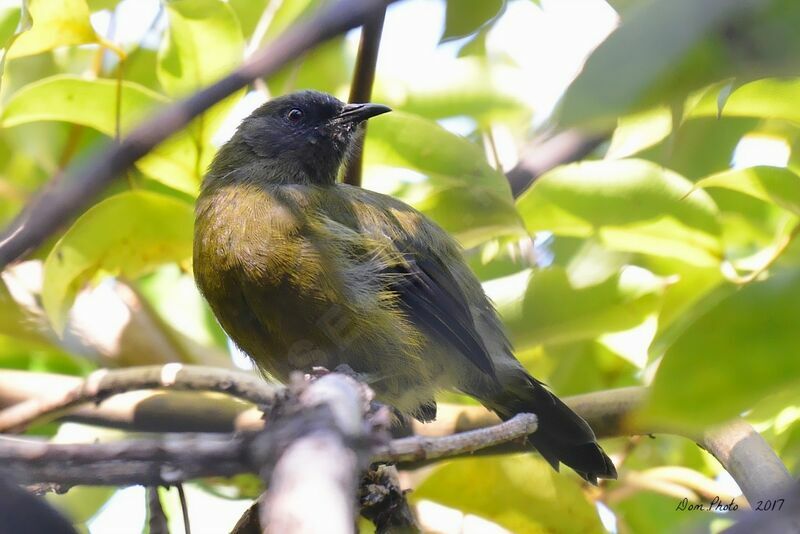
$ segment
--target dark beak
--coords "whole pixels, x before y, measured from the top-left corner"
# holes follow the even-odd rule
[[[351,123],[358,124],[372,117],[392,111],[389,107],[384,105],[371,103],[357,103],[353,104],[346,104],[341,111],[334,119],[337,122]]]

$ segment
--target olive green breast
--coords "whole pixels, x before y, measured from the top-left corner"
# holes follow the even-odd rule
[[[395,233],[404,233],[403,226],[386,207],[367,203],[338,187],[292,186],[263,186],[236,184],[203,191],[197,203],[193,268],[198,285],[224,329],[238,345],[270,373],[284,379],[292,369],[307,369],[316,365],[333,368],[344,362],[363,373],[409,374],[420,365],[421,337],[394,304],[394,296],[386,288],[387,266],[402,260],[390,244]],[[370,228],[383,237],[373,237],[362,228]]]

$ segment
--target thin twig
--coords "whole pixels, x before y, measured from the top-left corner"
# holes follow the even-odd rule
[[[92,373],[81,383],[57,397],[38,397],[19,403],[0,411],[0,432],[19,431],[35,422],[54,418],[70,408],[89,402],[97,403],[113,395],[134,390],[168,388],[172,390],[207,391],[217,391],[250,401],[256,404],[270,404],[280,387],[266,383],[263,379],[243,372],[173,363],[160,366],[150,366],[111,370],[102,369]]]
[[[55,185],[44,187],[40,193],[11,224],[0,238],[0,269],[40,244],[63,224],[82,210],[113,180],[170,135],[185,127],[194,118],[224,98],[262,76],[269,76],[298,56],[319,44],[360,24],[375,11],[382,9],[393,0],[340,0],[323,8],[315,15],[295,25],[246,61],[229,75],[185,99],[168,106],[141,124],[117,145],[112,145],[84,165],[70,166],[60,179],[54,178]]]
[[[178,491],[181,508],[185,534],[191,534],[191,530],[188,509],[188,504],[182,483],[176,485]]]
[[[400,462],[429,460],[466,454],[488,447],[522,438],[535,432],[537,428],[537,417],[532,414],[518,414],[509,420],[490,427],[437,438],[428,438],[416,436],[394,440],[387,445],[376,450],[373,457],[373,462]]]
[[[363,26],[349,98],[350,103],[365,103],[371,100],[372,90],[374,83],[378,55],[386,11],[386,7],[373,13],[366,21]],[[361,128],[359,134],[361,142],[356,143],[355,148],[350,155],[346,168],[344,183],[357,186],[361,185],[363,158],[363,139],[366,137],[366,122]]]

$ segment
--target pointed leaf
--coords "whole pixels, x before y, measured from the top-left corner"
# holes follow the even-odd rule
[[[91,25],[89,17],[89,8],[84,0],[27,0],[26,5],[31,27],[17,36],[8,52],[8,58],[13,58],[36,54],[62,46],[83,44],[97,42],[97,36]]]
[[[600,522],[596,508],[580,488],[576,478],[557,473],[543,460],[531,454],[522,455],[461,459],[440,465],[410,496],[415,501],[428,499],[447,506],[488,519],[513,532],[580,532],[588,534],[605,532]]]
[[[686,196],[692,189],[693,184],[679,175],[656,165],[642,160],[613,161],[586,162],[559,167],[541,176],[530,189],[517,200],[518,209],[530,232],[549,231],[559,235],[582,237],[595,235],[610,249],[678,258],[694,264],[703,265],[718,263],[722,255],[716,205],[707,194]]]
[[[458,39],[472,34],[499,15],[505,6],[505,0],[448,0],[446,6],[445,27],[441,42]]]
[[[169,20],[168,34],[159,53],[158,76],[162,85],[169,94],[176,96],[182,96],[218,80],[242,61],[244,41],[239,23],[233,10],[227,3],[219,0],[175,0],[167,3],[167,12]]]
[[[365,146],[365,186],[380,191],[394,193],[430,216],[458,238],[464,246],[468,247],[499,234],[520,234],[523,230],[519,216],[514,207],[508,183],[504,175],[489,166],[481,150],[469,141],[449,132],[435,123],[410,114],[395,112],[371,121]],[[403,184],[392,192],[393,177],[403,173],[392,172],[398,167],[408,169],[415,182]]]
[[[700,427],[731,418],[751,407],[763,397],[800,382],[800,359],[797,355],[800,339],[797,321],[800,316],[800,271],[795,270],[776,275],[765,281],[751,283],[716,304],[685,330],[667,350],[655,376],[649,401],[645,409],[645,416],[660,421],[679,424],[690,427]]]
[[[115,136],[117,87],[117,81],[104,79],[88,80],[72,75],[57,75],[26,85],[11,96],[0,116],[0,126],[7,127],[39,121],[64,121],[93,128],[110,137]],[[137,167],[151,177],[169,186],[191,194],[196,194],[199,181],[199,176],[197,158],[197,146],[186,132],[182,132],[167,140],[137,162]],[[167,101],[164,97],[136,83],[123,81],[121,93],[120,114],[120,131],[124,134]]]
[[[800,176],[786,168],[762,166],[733,170],[712,175],[697,182],[696,187],[701,188],[724,188],[740,192],[777,205],[800,216]]]

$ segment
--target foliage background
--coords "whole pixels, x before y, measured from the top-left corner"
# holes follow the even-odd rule
[[[396,111],[371,123],[365,146],[365,187],[396,195],[429,215],[460,239],[470,264],[498,305],[521,360],[561,395],[640,384],[652,385],[649,402],[637,417],[680,428],[703,428],[742,413],[759,429],[796,477],[800,472],[800,246],[796,241],[800,212],[800,79],[798,75],[800,6],[791,0],[664,0],[586,1],[476,0],[414,0],[445,13],[436,63],[414,55],[415,22],[401,2],[388,11],[385,34],[408,41],[409,61],[420,65],[414,77],[398,78],[390,56],[379,59],[374,100],[391,105]],[[98,367],[181,361],[229,366],[241,364],[194,287],[190,266],[193,200],[205,166],[239,119],[268,96],[310,87],[346,97],[354,61],[355,34],[326,43],[277,75],[227,99],[143,159],[86,212],[25,262],[3,271],[0,292],[0,368],[83,375]],[[4,47],[0,118],[0,219],[8,223],[31,195],[60,169],[90,155],[163,105],[219,78],[260,45],[320,4],[320,0],[174,0],[152,5],[146,21],[133,0],[32,0],[0,3],[0,42]],[[571,473],[557,475],[533,455],[457,460],[407,476],[423,520],[433,529],[449,532],[507,529],[513,532],[671,532],[689,527],[715,531],[726,521],[723,515],[676,513],[677,500],[740,493],[712,457],[685,439],[663,435],[655,439],[616,439],[605,443],[620,468],[621,480],[588,489]],[[521,30],[508,36],[514,17],[540,11],[589,29],[598,45],[568,89],[539,81],[548,61],[578,65],[573,47],[546,46]],[[124,516],[133,532],[141,531],[142,495],[112,488],[77,488],[51,499],[87,531],[104,532]],[[584,161],[553,168],[515,199],[505,175],[542,138],[562,130],[602,140]],[[234,481],[208,481],[191,486],[188,499],[195,524],[209,525],[204,509],[230,521],[259,490],[247,477]],[[73,424],[53,424],[30,430],[60,440],[112,439],[119,433]],[[135,42],[117,41],[122,25],[141,25]],[[172,519],[180,524],[174,496],[165,492]],[[537,84],[554,88],[552,98],[536,97]],[[449,402],[471,402],[453,395]]]

